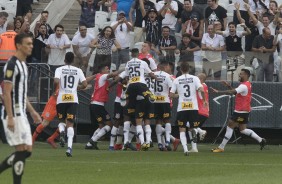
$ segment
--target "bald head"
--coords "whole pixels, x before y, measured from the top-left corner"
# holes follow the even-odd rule
[[[9,21],[7,24],[7,26],[6,30],[14,30],[14,22],[13,21]]]
[[[205,76],[207,75],[203,73],[199,73],[198,76],[199,80],[200,78],[201,83],[204,83],[205,82],[207,77]]]

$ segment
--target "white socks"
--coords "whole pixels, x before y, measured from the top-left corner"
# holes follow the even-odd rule
[[[128,138],[129,143],[131,143],[133,138],[134,136],[135,138],[136,132],[136,126],[132,125],[131,125]]]
[[[74,134],[74,130],[73,127],[68,127],[67,130],[68,145],[69,148],[72,148]]]
[[[119,126],[117,134],[117,139],[116,144],[122,144],[123,132],[123,126]]]
[[[112,129],[111,128],[111,127],[107,125],[105,125],[98,133],[97,135],[91,138],[94,142],[96,142],[103,136]]]
[[[197,129],[196,127],[196,129],[199,134],[203,133],[203,130],[202,129],[198,127]]]
[[[65,131],[65,128],[66,124],[61,122],[61,123],[58,124],[59,131],[60,133]]]
[[[187,142],[186,133],[184,132],[180,132],[180,137],[181,143],[183,147],[184,151],[185,152],[183,153],[188,152]]]
[[[152,134],[151,126],[149,125],[145,125],[145,130],[146,140],[146,144],[150,144],[151,138],[151,132]]]
[[[172,130],[171,125],[170,123],[166,123],[165,126],[165,130],[166,144],[169,144],[170,142],[171,128]]]
[[[156,132],[157,140],[158,144],[162,144],[162,138],[161,138],[163,131],[162,130],[162,126],[159,124],[157,124],[156,127]]]
[[[241,133],[251,137],[256,140],[260,143],[262,140],[262,138],[256,134],[253,130],[249,129],[245,129],[239,132],[241,132]]]
[[[197,144],[193,141],[192,140],[192,132],[190,131],[188,131],[190,142],[191,140],[192,149],[197,149]]]
[[[226,130],[225,136],[222,142],[219,146],[219,148],[224,149],[224,148],[228,142],[229,140],[232,136],[234,130],[228,126],[227,125]]]
[[[143,130],[142,125],[137,125],[136,128],[137,134],[139,138],[141,145],[144,144],[144,134]]]
[[[94,132],[92,137],[96,136],[99,132],[101,129],[99,127],[98,130],[97,128],[95,132]]]
[[[110,147],[113,147],[114,145],[115,139],[117,135],[118,129],[119,128],[117,128],[114,126],[113,125],[111,132],[110,145]]]
[[[124,134],[124,144],[126,144],[128,142],[129,138],[130,125],[130,121],[125,121],[124,124],[123,132]]]

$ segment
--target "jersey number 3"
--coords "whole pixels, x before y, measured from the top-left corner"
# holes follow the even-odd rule
[[[186,91],[184,94],[185,97],[190,97],[190,86],[188,85],[184,85],[183,87]]]

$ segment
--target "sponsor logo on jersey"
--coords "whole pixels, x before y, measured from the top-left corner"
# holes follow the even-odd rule
[[[65,102],[73,102],[74,100],[74,95],[72,94],[64,94],[62,97],[62,101]]]
[[[193,102],[182,102],[182,109],[193,109]]]
[[[9,78],[13,75],[13,71],[11,70],[7,70],[6,73],[6,77]]]

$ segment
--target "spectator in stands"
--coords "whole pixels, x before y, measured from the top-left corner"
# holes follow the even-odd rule
[[[95,0],[86,0],[88,1],[81,0],[77,0],[78,2],[81,6],[81,14],[80,18],[79,25],[84,25],[88,28],[92,28],[95,27],[95,20],[96,8],[105,3],[106,0],[103,0],[98,2]]]
[[[161,15],[158,15],[158,13],[156,9],[151,9],[149,10],[148,10],[147,14],[144,18],[142,25],[144,33],[145,31],[146,33],[146,41],[147,41],[155,45],[157,45],[158,44],[159,38],[161,36],[162,22],[163,18],[164,20],[165,13],[163,10]]]
[[[4,12],[0,12],[0,34],[6,32],[6,24],[5,24],[9,15],[7,14],[9,13],[2,11]]]
[[[98,69],[103,66],[109,66],[107,67],[111,68],[111,60],[112,46],[115,45],[116,49],[120,51],[121,47],[120,45],[116,40],[115,36],[114,31],[111,26],[106,26],[99,34],[97,38],[95,38],[93,42],[90,45],[90,47],[98,49],[96,50],[96,54],[94,62],[94,69],[93,73],[95,74],[99,72]]]
[[[116,0],[117,5],[117,9],[118,13],[120,11],[124,11],[125,13],[125,15],[126,19],[130,20],[129,18],[129,14],[131,6],[134,0]]]
[[[205,17],[205,9],[206,9],[208,5],[207,4],[207,0],[194,0],[194,5],[192,5],[201,11],[199,12],[201,12],[203,17]]]
[[[32,5],[32,0],[17,0],[17,4],[16,17],[20,17],[24,18],[26,16],[28,18],[28,22],[31,22],[32,16],[32,10],[31,3]]]
[[[14,30],[14,23],[12,22],[8,22],[7,24],[6,31],[1,34],[0,35],[0,63],[6,62],[9,58],[15,54],[16,50],[15,44],[14,43],[14,39],[17,33]]]
[[[265,81],[269,82],[273,81],[274,63],[273,53],[277,47],[273,44],[274,38],[273,34],[272,36],[270,28],[266,27],[261,31],[263,31],[263,35],[258,35],[254,40],[252,47],[252,51],[256,52],[255,57],[256,55],[256,59],[254,59],[252,64],[254,68],[256,71],[256,77],[257,81]]]
[[[250,35],[246,35],[245,38],[245,51],[251,51],[252,49],[252,44],[254,39],[258,34],[259,36],[259,32],[258,29],[254,24],[253,20],[251,18],[245,19],[241,16],[240,5],[237,3],[235,3],[236,12],[237,18],[240,24],[243,24],[250,25],[248,26],[251,32],[251,34]],[[254,15],[256,18],[257,20],[257,17],[258,16]]]
[[[197,22],[198,20],[200,24],[200,29],[203,30],[204,26],[204,16],[203,18],[201,11],[196,8],[192,6],[191,0],[184,0],[184,9],[181,14],[182,28],[182,32],[184,33],[186,32],[192,35],[192,31],[190,31],[190,29],[193,30],[192,25],[191,17],[197,18]]]
[[[87,33],[87,29],[85,25],[80,25],[79,28],[79,33],[74,36],[72,40],[72,43],[73,51],[75,55],[75,65],[80,68],[83,72],[85,75],[88,67],[89,60],[91,56],[93,49],[90,48],[90,45],[93,40],[94,42],[94,36],[91,34]]]
[[[244,6],[245,3],[249,4],[249,0],[235,0],[233,1],[234,3],[235,9],[233,13],[233,21],[236,25],[241,23],[238,19],[237,15],[239,10],[239,14],[240,13],[242,19],[246,20],[247,21],[246,24],[248,28],[250,26],[248,21],[249,19],[249,15]]]
[[[279,46],[280,50],[279,48],[279,55],[278,53],[279,57],[277,62],[278,62],[277,66],[278,65],[275,69],[277,70],[276,72],[278,75],[279,82],[282,82],[282,62],[281,64],[282,58],[282,49],[281,51],[282,45],[282,27],[280,27],[276,35],[275,36],[273,45]]]
[[[170,27],[166,26],[165,25],[162,29],[162,35],[159,40],[158,45],[159,50],[158,53],[159,57],[159,61],[160,63],[165,62],[175,62],[175,49],[177,48],[177,44],[176,39],[174,36],[170,35]]]
[[[242,54],[243,51],[242,46],[242,41],[241,41],[243,36],[250,35],[251,33],[250,29],[244,24],[240,24],[244,29],[244,31],[236,31],[236,24],[233,22],[229,22],[228,25],[228,30],[224,31],[216,31],[216,34],[222,35],[225,39],[227,55],[230,57],[238,56]]]
[[[200,47],[193,42],[191,40],[191,35],[187,33],[184,33],[182,37],[182,41],[181,42],[178,46],[178,48],[176,51],[176,53],[180,53],[180,57],[178,65],[180,65],[182,61],[183,62],[188,62],[189,64],[189,74],[195,75],[196,70],[195,69],[195,65],[194,56],[193,52],[201,50],[200,49]],[[180,70],[178,68],[178,72],[177,77],[181,75],[182,75]]]
[[[212,24],[217,21],[221,22],[223,25],[223,29],[224,31],[227,25],[227,10],[221,6],[217,4],[217,1],[219,0],[207,0],[208,7],[206,8],[205,13],[205,22],[206,26]]]
[[[69,39],[67,35],[65,34],[64,33],[64,28],[62,25],[58,24],[59,25],[56,25],[54,29],[55,33],[51,34],[48,39],[46,44],[47,52],[49,53],[48,58],[48,63],[52,72],[54,73],[56,69],[57,68],[63,65],[64,65],[64,61],[66,52],[66,49],[70,48],[71,44]]]
[[[270,0],[269,7],[268,13],[269,13],[273,16],[274,16],[279,12],[278,7],[278,3],[274,0],[272,0],[271,2]]]
[[[176,33],[180,33],[181,31],[181,30],[182,26],[181,28],[182,23],[181,18],[181,14],[183,10],[184,5],[183,4],[182,2],[184,1],[181,0],[181,2],[178,0],[173,0],[177,3],[178,6],[178,10],[176,15],[175,16],[177,20],[175,26],[175,31]]]
[[[34,45],[32,53],[32,63],[47,63],[47,58],[45,50],[47,41],[49,36],[48,36],[47,32],[47,28],[45,24],[41,24],[39,27],[39,31],[37,35],[34,39],[33,44]]]
[[[224,51],[225,47],[224,39],[222,36],[215,33],[214,25],[210,24],[207,29],[207,33],[204,34],[202,40],[202,50],[205,51],[205,55],[203,61],[203,73],[205,73],[209,79],[211,79],[213,74],[213,79],[218,80],[219,80],[221,76],[222,62],[222,51]]]
[[[269,2],[269,0],[249,0],[249,3],[251,8],[251,12],[253,13],[257,13],[262,14],[266,12],[268,12]]]
[[[149,0],[134,0],[130,9],[129,16],[130,19],[129,19],[132,24],[134,24],[134,41],[135,43],[144,41],[143,31],[142,26],[142,21],[145,17],[148,11],[155,8],[155,4]],[[133,21],[133,15],[134,11],[136,14],[136,19],[134,23]]]
[[[125,64],[128,60],[129,62],[129,56],[130,36],[130,32],[132,29],[132,24],[126,20],[124,11],[120,11],[119,13],[118,11],[117,21],[115,21],[111,23],[111,27],[113,28],[115,34],[116,40],[120,45],[122,49],[118,50],[114,49],[113,53],[112,54],[112,61],[116,66],[117,71],[120,65],[121,64]]]
[[[21,28],[24,21],[21,17],[16,17],[14,21],[15,32],[20,33],[21,32]]]
[[[159,1],[156,5],[156,8],[159,14],[162,14],[162,11],[165,11],[165,17],[162,22],[162,25],[163,27],[166,26],[170,28],[170,33],[173,37],[175,34],[175,25],[177,20],[175,16],[177,15],[178,9],[178,5],[175,1],[169,0],[161,0],[163,1]]]
[[[46,25],[47,29],[47,34],[50,35],[54,33],[54,32],[51,27],[47,22],[48,20],[49,12],[45,10],[41,12],[41,17],[39,21],[37,21],[34,29],[34,33],[35,37],[36,37],[39,31],[39,27],[43,24]]]
[[[262,30],[266,27],[268,27],[270,29],[271,33],[271,35],[275,35],[276,26],[278,19],[278,17],[274,17],[276,18],[271,22],[270,21],[269,14],[265,13],[262,16],[262,22],[257,19],[257,18],[252,12],[249,5],[247,4],[245,4],[245,8],[247,9],[248,13],[254,24],[258,29],[259,33],[259,34],[263,34],[263,31]]]

